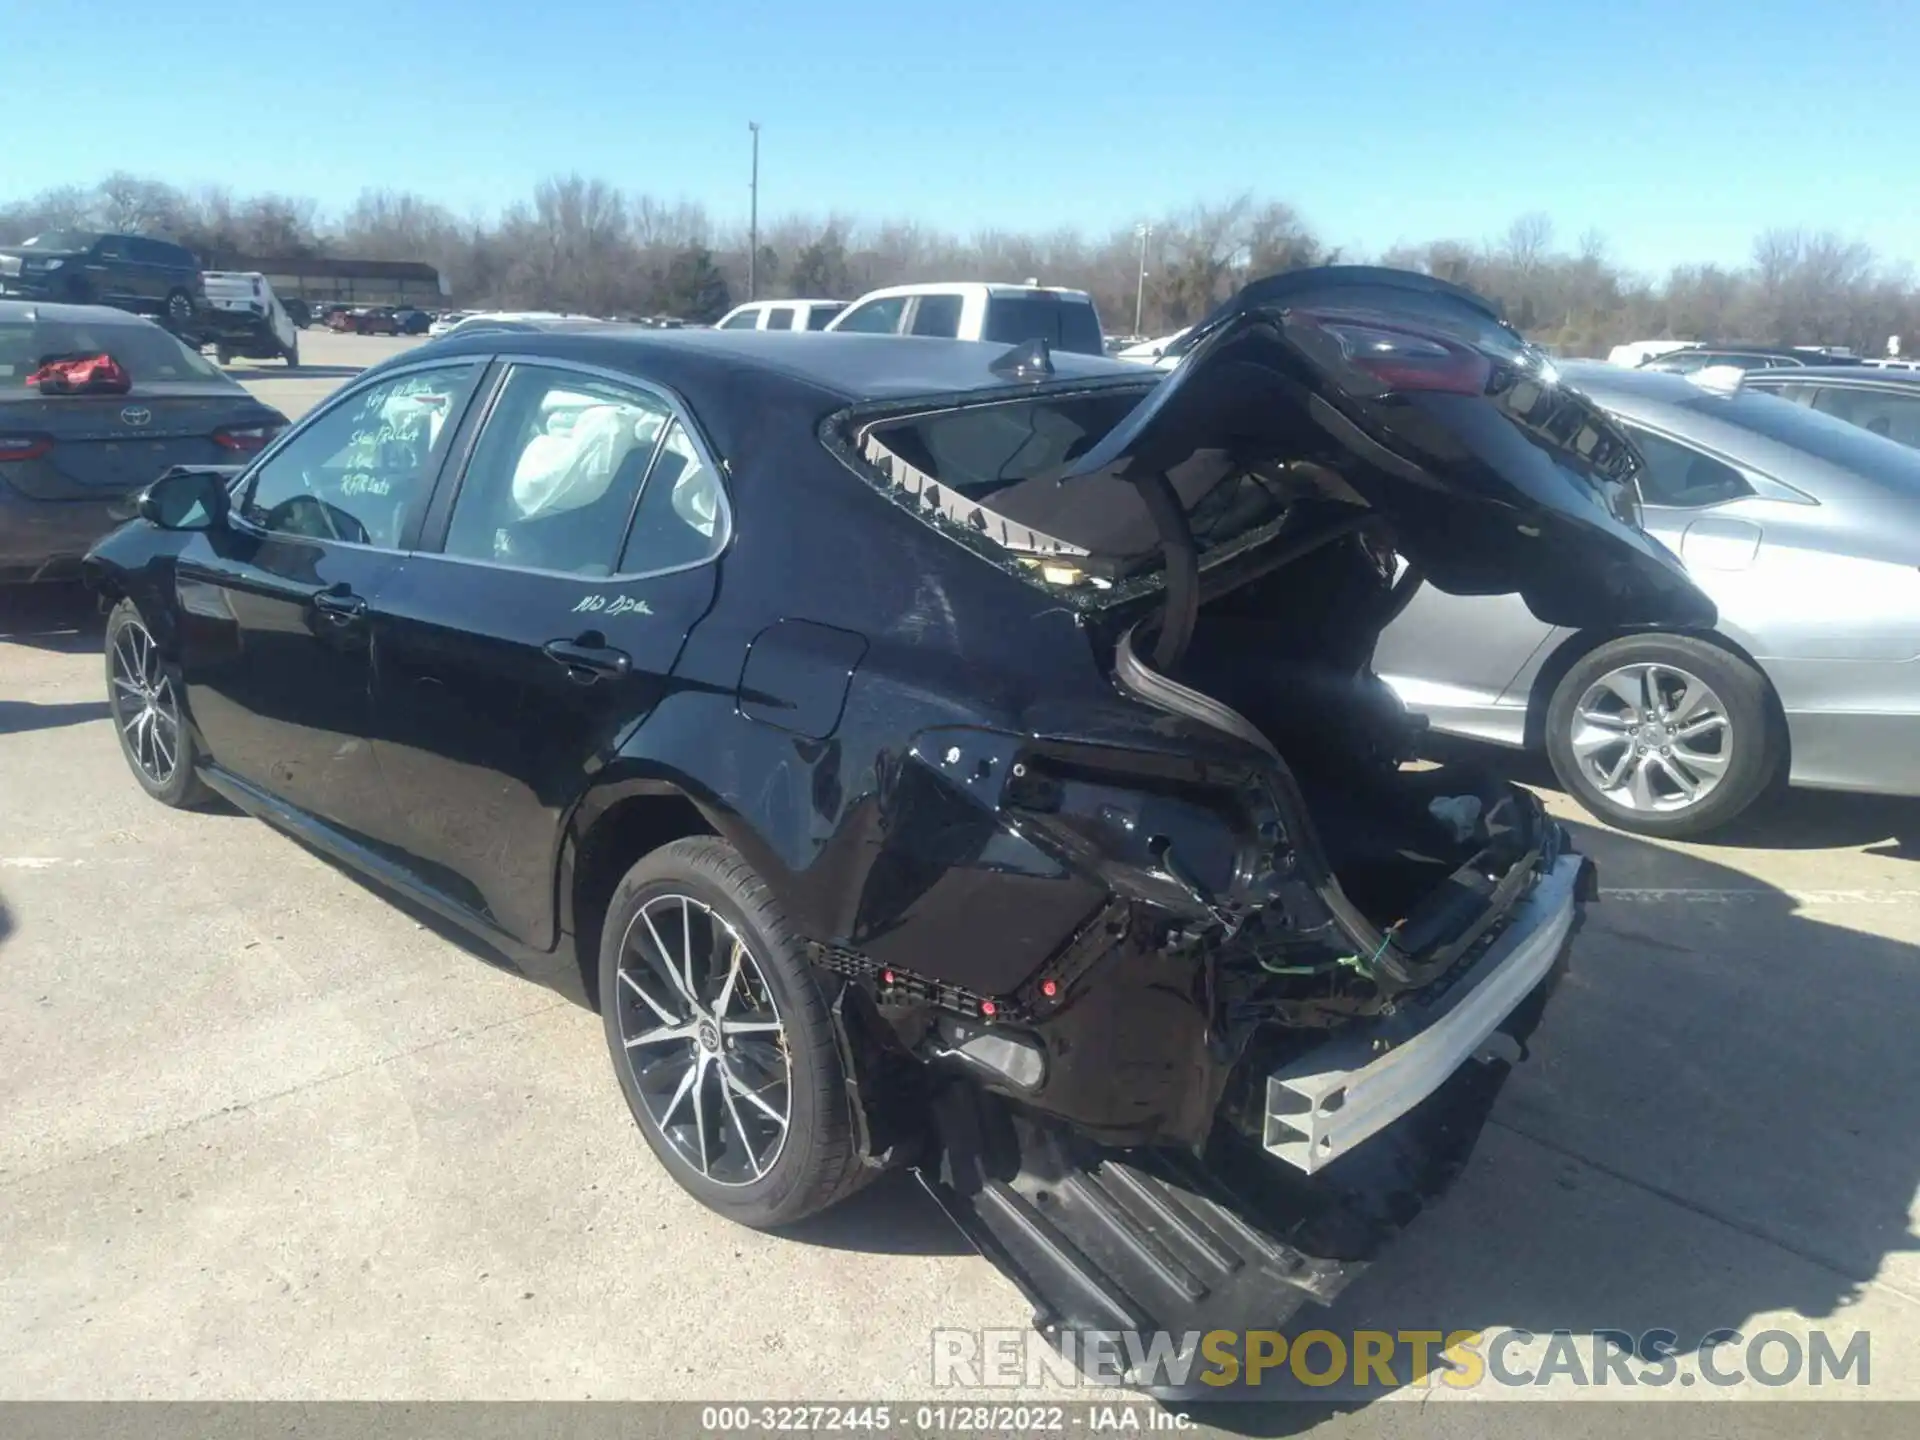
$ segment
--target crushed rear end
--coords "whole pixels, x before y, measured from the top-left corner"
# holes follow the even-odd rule
[[[1070,876],[1099,904],[1014,985],[924,994],[894,969],[869,977],[878,1011],[932,1074],[938,1146],[922,1175],[954,1218],[1029,1297],[1041,1332],[1135,1333],[1145,1354],[1153,1333],[1276,1327],[1306,1301],[1328,1302],[1459,1169],[1559,977],[1596,877],[1534,796],[1490,773],[1418,761],[1420,728],[1369,668],[1375,639],[1423,582],[1461,593],[1520,592],[1541,619],[1569,625],[1710,624],[1714,613],[1672,556],[1638,527],[1637,456],[1625,435],[1475,297],[1422,276],[1333,267],[1262,281],[1188,335],[1180,364],[1151,391],[1056,384],[1043,351],[1010,356],[1006,374],[1031,379],[1034,394],[846,421],[846,456],[898,503],[1076,611],[1107,688],[1035,702],[1021,736],[962,729],[921,735],[906,763],[998,838],[997,872]]]

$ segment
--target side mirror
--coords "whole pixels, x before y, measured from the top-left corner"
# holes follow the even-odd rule
[[[230,507],[229,484],[235,471],[226,467],[199,469],[176,467],[153,481],[139,497],[138,510],[140,516],[163,529],[179,531],[198,531],[218,528],[226,523]]]

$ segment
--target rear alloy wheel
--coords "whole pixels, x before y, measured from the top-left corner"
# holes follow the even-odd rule
[[[1750,664],[1715,645],[1686,637],[1646,636],[1610,641],[1579,661],[1557,686],[1547,717],[1548,755],[1561,782],[1588,810],[1607,823],[1629,832],[1674,838],[1701,835],[1734,819],[1764,792],[1779,770],[1781,748],[1764,677]]]
[[[197,750],[180,702],[179,683],[133,603],[123,600],[110,615],[106,633],[105,652],[109,705],[123,753],[138,782],[154,798],[177,809],[204,803],[211,795],[195,771]]]
[[[808,961],[764,885],[732,848],[716,838],[675,841],[641,860],[621,882],[609,906],[601,947],[600,1000],[608,1046],[625,1098],[644,1137],[677,1182],[716,1212],[757,1229],[788,1224],[824,1208],[857,1187],[866,1172],[855,1154],[848,1094],[825,1003]]]
[[[185,290],[175,289],[167,295],[165,305],[165,316],[168,326],[177,332],[182,331],[190,325],[194,317],[194,309],[191,297]]]

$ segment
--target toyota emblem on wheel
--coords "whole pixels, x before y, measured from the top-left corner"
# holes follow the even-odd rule
[[[152,413],[148,408],[141,406],[126,406],[120,413],[120,418],[123,423],[135,427],[143,427],[149,424],[152,418]]]

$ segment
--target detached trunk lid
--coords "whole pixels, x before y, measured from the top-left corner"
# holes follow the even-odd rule
[[[1064,488],[1099,477],[1171,476],[1173,492],[1185,501],[1193,488],[1183,477],[1197,468],[1219,473],[1222,457],[1237,466],[1280,466],[1315,477],[1330,496],[1368,506],[1390,520],[1399,550],[1438,588],[1460,594],[1520,593],[1541,620],[1566,626],[1713,624],[1715,607],[1688,579],[1678,559],[1640,528],[1637,477],[1644,463],[1620,426],[1572,387],[1478,296],[1430,277],[1373,267],[1328,267],[1280,275],[1252,284],[1184,338],[1178,365],[1124,419],[1058,473]],[[1187,543],[1162,523],[1163,543]]]

